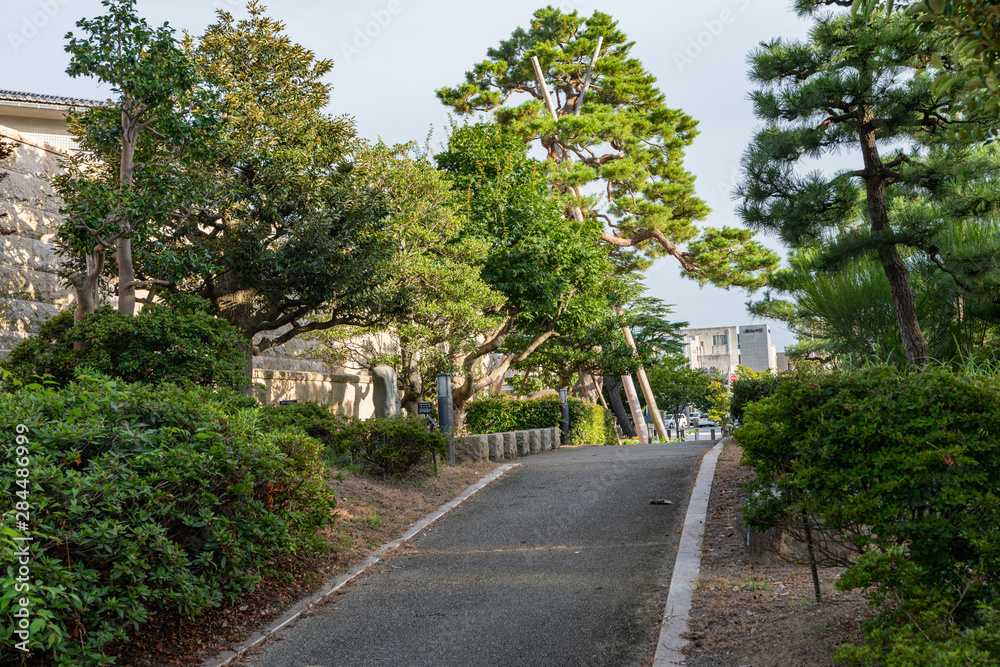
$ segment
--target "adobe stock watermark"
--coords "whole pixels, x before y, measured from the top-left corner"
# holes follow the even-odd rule
[[[730,0],[735,9],[727,8],[721,11],[716,17],[702,22],[703,29],[698,32],[687,40],[684,51],[674,51],[673,58],[679,72],[683,71],[685,67],[691,65],[710,47],[722,36],[728,26],[736,22],[738,11],[745,11],[749,6],[752,0]]]
[[[40,31],[49,25],[52,20],[66,5],[70,4],[73,0],[38,0],[35,4],[21,19],[19,24],[15,21],[15,29],[8,32],[7,37],[12,50],[16,53],[24,46],[38,35]]]

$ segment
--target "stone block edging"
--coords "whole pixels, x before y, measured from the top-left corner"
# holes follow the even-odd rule
[[[470,461],[479,462],[492,461],[497,462],[552,450],[559,448],[561,443],[561,431],[557,428],[545,428],[508,432],[461,436],[454,439],[456,456],[456,463]]]

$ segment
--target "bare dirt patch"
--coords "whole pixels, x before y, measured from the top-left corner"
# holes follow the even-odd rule
[[[688,653],[688,667],[824,667],[833,665],[833,652],[840,643],[859,643],[864,639],[859,625],[867,613],[867,603],[855,592],[839,592],[834,586],[844,568],[822,566],[819,570],[823,601],[816,603],[810,569],[807,563],[787,563],[769,555],[754,561],[748,558],[733,524],[748,493],[738,485],[751,479],[753,472],[738,465],[743,450],[731,442],[721,454],[717,466],[707,514],[699,585],[694,597],[688,638],[694,643]]]
[[[344,471],[332,471],[327,482],[336,493],[337,503],[334,520],[321,534],[328,546],[325,553],[287,558],[275,564],[275,572],[261,581],[256,590],[192,620],[175,613],[155,614],[149,623],[131,633],[129,642],[118,648],[116,664],[132,667],[156,667],[199,664],[249,637],[257,629],[269,623],[295,602],[316,591],[327,581],[361,562],[381,545],[397,537],[413,524],[463,491],[499,465],[495,463],[467,463],[454,467],[443,467],[435,476],[428,470],[403,480],[381,480],[356,476]]]

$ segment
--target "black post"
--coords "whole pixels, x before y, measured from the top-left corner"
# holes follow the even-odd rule
[[[568,389],[562,387],[559,391],[561,407],[561,423],[562,445],[567,446],[570,444],[569,439],[569,418],[568,395]]]
[[[453,438],[453,430],[454,426],[453,415],[453,408],[451,384],[451,373],[438,373],[437,378],[438,412],[441,432],[449,438],[448,447],[447,446],[449,466],[455,466],[455,448]]]

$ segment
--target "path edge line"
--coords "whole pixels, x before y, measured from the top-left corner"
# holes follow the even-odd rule
[[[725,437],[704,455],[688,505],[674,566],[670,581],[665,609],[652,667],[669,667],[686,664],[686,656],[683,650],[690,642],[681,636],[687,632],[696,580],[699,576],[705,525],[710,495],[718,459],[727,441]]]
[[[418,534],[479,491],[514,468],[521,467],[519,463],[503,464],[468,487],[457,497],[439,507],[416,523],[399,537],[382,545],[363,561],[344,573],[328,580],[320,591],[294,604],[283,614],[263,629],[253,631],[254,636],[235,645],[229,650],[207,659],[201,663],[202,667],[222,667],[245,654],[252,648],[297,619],[372,566],[379,562],[381,558]]]

